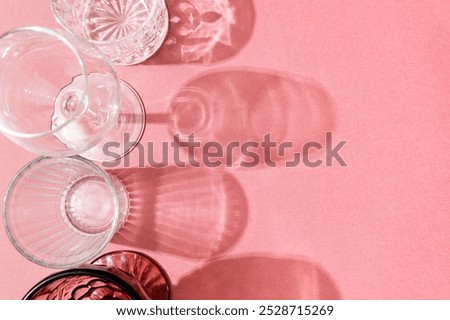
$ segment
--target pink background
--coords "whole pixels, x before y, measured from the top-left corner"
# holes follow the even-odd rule
[[[171,249],[149,244],[141,249],[161,263],[172,279],[175,298],[331,298],[354,299],[450,299],[450,203],[449,190],[450,70],[450,2],[441,0],[419,1],[388,1],[254,0],[254,11],[249,0],[230,1],[236,16],[229,38],[202,63],[180,64],[178,55],[170,55],[170,47],[151,60],[138,66],[118,68],[119,75],[133,85],[142,97],[149,112],[165,112],[164,104],[154,102],[167,99],[174,90],[194,77],[220,68],[247,67],[294,73],[300,77],[312,79],[321,85],[332,98],[335,138],[349,141],[341,153],[349,167],[285,168],[232,171],[223,181],[232,180],[228,195],[232,198],[237,179],[242,187],[238,197],[247,208],[236,242],[222,253],[207,247],[217,233],[196,234],[195,225],[189,235],[180,235]],[[2,265],[0,275],[0,299],[20,299],[37,281],[55,271],[34,265],[16,252],[5,234],[0,232]],[[28,25],[56,27],[47,0],[12,1],[0,1],[0,31],[4,32],[13,27]],[[20,168],[34,157],[0,136],[1,171],[0,193],[4,194],[8,182]],[[167,134],[163,128],[148,126],[143,141],[164,140]],[[139,248],[118,239],[104,250]],[[204,244],[204,248],[189,249],[183,236]],[[189,252],[200,253],[200,257],[189,256]],[[211,224],[217,218],[211,210]],[[195,192],[195,182],[188,191]]]

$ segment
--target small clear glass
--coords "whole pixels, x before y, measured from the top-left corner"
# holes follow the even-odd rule
[[[100,50],[88,42],[67,33],[40,27],[25,27],[11,30],[0,37],[0,132],[25,149],[40,155],[59,157],[71,156],[80,154],[89,159],[101,161],[115,160],[103,153],[103,145],[108,142],[122,142],[125,134],[130,134],[130,141],[139,141],[144,129],[145,119],[145,111],[141,100],[135,91],[126,83],[119,80],[114,69]],[[129,145],[123,152],[124,154],[133,149],[134,145]]]
[[[50,0],[51,7],[57,21],[68,31],[93,43],[108,56],[112,63],[119,65],[131,65],[139,63],[149,58],[160,48],[167,34],[169,21],[167,8],[164,0]]]
[[[34,160],[27,165],[14,177],[5,194],[3,206],[3,223],[7,234],[13,244],[20,253],[33,262],[46,267],[55,268],[67,268],[76,266],[86,262],[98,255],[109,242],[116,231],[122,225],[128,210],[128,195],[122,184],[115,178],[107,174],[93,162],[77,156],[65,158],[40,157]]]
[[[24,296],[23,300],[166,300],[171,298],[171,287],[170,280],[163,268],[153,259],[141,253],[132,251],[114,251],[106,254],[98,258],[90,264],[52,274],[38,283]]]

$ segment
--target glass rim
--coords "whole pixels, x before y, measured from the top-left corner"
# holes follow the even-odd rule
[[[119,225],[119,200],[110,177],[106,172],[93,162],[80,156],[62,157],[55,157],[41,156],[31,161],[24,166],[17,172],[8,185],[3,198],[2,213],[3,226],[8,237],[15,248],[26,258],[32,262],[44,267],[57,269],[64,268],[69,268],[78,266],[83,263],[86,263],[97,256],[105,247],[110,241],[116,232]],[[63,161],[68,159],[77,160],[90,167],[98,173],[103,178],[107,185],[113,196],[114,214],[111,225],[101,245],[95,250],[93,252],[82,259],[71,263],[50,263],[29,253],[25,246],[19,244],[12,232],[9,226],[10,219],[8,217],[9,210],[7,209],[9,202],[9,197],[11,193],[24,174],[35,166],[45,161],[51,160],[58,161]]]
[[[114,257],[116,255],[120,255],[133,254],[144,260],[148,263],[155,267],[164,281],[167,287],[168,300],[172,299],[172,295],[173,285],[168,273],[164,267],[156,260],[154,258],[143,252],[132,249],[119,249],[113,251],[107,252],[97,257],[92,261],[90,265],[97,266],[106,266],[105,264],[101,264],[101,261],[105,259],[107,260]],[[127,271],[119,267],[116,269],[122,272],[128,273]],[[141,283],[145,289],[149,284]]]
[[[11,35],[26,32],[34,32],[52,37],[61,42],[73,53],[77,60],[81,70],[81,74],[83,78],[82,99],[77,103],[77,107],[84,104],[87,98],[87,86],[88,80],[86,67],[79,51],[76,47],[64,34],[57,30],[45,27],[35,26],[27,26],[23,27],[14,28],[0,35],[0,41]],[[6,127],[2,124],[0,124],[0,130],[7,135],[18,138],[22,138],[29,139],[43,137],[60,131],[75,119],[76,119],[83,115],[87,110],[87,106],[83,106],[83,111],[70,117],[63,123],[56,128],[41,132],[33,133],[26,133],[14,130]]]
[[[87,266],[82,266],[71,269],[60,271],[50,275],[41,280],[32,287],[25,295],[21,300],[33,300],[34,296],[43,288],[48,285],[56,281],[66,277],[79,276],[95,277],[108,282],[111,282],[118,286],[126,294],[133,300],[142,300],[142,299],[132,286],[125,281],[117,275],[105,269],[103,269],[99,266],[89,265],[85,265]]]
[[[96,45],[105,44],[114,44],[122,42],[134,37],[138,33],[154,18],[156,11],[156,3],[161,2],[166,7],[165,1],[155,0],[150,0],[153,4],[152,8],[148,17],[142,25],[137,29],[126,36],[122,38],[118,39],[105,41],[88,39],[83,36],[86,40]],[[81,36],[73,32],[61,18],[57,13],[56,7],[55,3],[59,0],[50,0],[50,6],[54,16],[57,22],[64,27],[67,31],[80,37]]]

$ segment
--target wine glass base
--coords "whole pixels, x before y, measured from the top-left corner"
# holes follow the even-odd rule
[[[169,124],[169,131],[173,134],[179,134],[182,140],[187,140],[191,134],[195,134],[198,137],[203,137],[204,133],[211,129],[212,123],[212,117],[211,110],[208,104],[208,100],[204,93],[194,88],[184,88],[178,92],[171,102],[169,112],[172,116],[172,120]]]
[[[121,87],[120,108],[117,123],[106,137],[96,146],[82,153],[81,156],[90,160],[104,162],[113,162],[125,156],[133,150],[139,142],[144,132],[146,120],[146,111],[142,100],[133,87],[123,80],[120,80]]]
[[[96,265],[103,266],[109,269],[115,269],[124,273],[134,279],[141,284],[149,299],[154,300],[166,300],[171,298],[171,286],[170,281],[166,273],[158,263],[151,258],[141,253],[130,251],[117,251],[108,253],[98,258],[92,262],[92,265]]]

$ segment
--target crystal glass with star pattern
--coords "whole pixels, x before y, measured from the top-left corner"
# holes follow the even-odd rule
[[[154,54],[162,44],[167,34],[169,20],[165,0],[50,0],[51,7],[57,21],[68,31],[89,41],[105,53],[113,64],[120,65],[132,65],[142,62]]]

